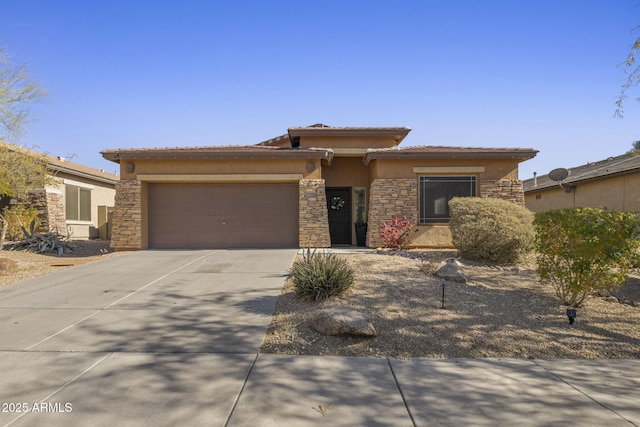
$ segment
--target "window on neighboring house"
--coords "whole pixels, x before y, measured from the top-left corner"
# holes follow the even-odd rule
[[[448,202],[454,197],[473,197],[477,195],[477,180],[475,176],[419,176],[419,212],[421,224],[438,223],[444,223],[449,222],[449,211]]]
[[[89,189],[71,185],[65,185],[65,200],[66,220],[91,221],[91,190]]]

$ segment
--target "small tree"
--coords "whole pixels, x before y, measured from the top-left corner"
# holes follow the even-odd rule
[[[632,142],[632,149],[627,152],[627,154],[636,154],[640,153],[640,140],[639,140]]]
[[[24,205],[24,198],[28,192],[37,189],[43,189],[48,180],[47,163],[44,156],[28,150],[23,147],[0,143],[0,198],[7,198],[12,199],[13,204],[0,213],[0,220],[2,227],[0,234],[0,249],[4,242],[8,225],[6,219],[7,209],[22,209]],[[29,113],[28,105],[38,101],[46,94],[37,82],[33,81],[24,65],[14,65],[10,63],[4,49],[0,48],[0,141],[7,139],[17,141],[24,132],[24,126],[28,123]]]
[[[40,85],[31,78],[25,65],[15,65],[11,64],[4,50],[0,47],[0,140],[10,140],[15,141],[19,140],[24,131],[24,126],[29,122],[29,112],[28,105],[37,102],[45,96],[46,92],[42,89]]]
[[[44,155],[36,153],[18,146],[0,143],[0,196],[11,199],[13,203],[3,210],[0,214],[1,229],[0,234],[0,249],[3,245],[9,223],[6,218],[14,216],[10,210],[23,211],[27,194],[31,191],[42,189],[50,182],[51,176],[48,172],[46,159]]]
[[[554,287],[557,295],[565,305],[579,307],[591,293],[603,289],[613,290],[619,287],[624,281],[637,253],[639,244],[640,224],[636,213],[605,210],[600,208],[571,208],[559,210],[553,210],[537,213],[534,222],[536,230],[535,244],[538,254],[538,273],[542,281],[550,281]]]

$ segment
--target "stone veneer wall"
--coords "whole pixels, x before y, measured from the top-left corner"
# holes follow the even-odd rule
[[[302,248],[320,248],[331,247],[330,238],[326,197],[325,181],[322,179],[303,179],[299,181],[299,246]]]
[[[142,249],[142,218],[141,205],[142,189],[141,182],[137,180],[121,180],[116,183],[116,191],[112,230],[111,247],[117,250],[133,250]]]
[[[408,218],[415,219],[417,209],[418,191],[418,186],[417,179],[375,179],[370,186],[369,195],[368,232],[367,233],[367,246],[372,247],[380,247],[384,243],[379,234],[379,228],[385,222],[391,222],[394,216],[402,217],[406,215]]]
[[[46,192],[46,202],[48,222],[47,226],[48,230],[64,235],[68,234],[69,231],[66,222],[65,207],[65,203],[63,194],[50,192]]]
[[[29,192],[22,201],[27,206],[35,208],[37,211],[38,227],[36,231],[42,233],[50,231],[56,231],[55,229],[51,230],[49,226],[49,215],[47,201],[47,196],[44,190]],[[10,206],[18,203],[18,200],[12,199],[10,203]],[[29,224],[25,224],[25,228],[29,229]],[[59,231],[64,232],[65,228]]]
[[[525,206],[525,198],[522,180],[485,180],[480,183],[480,196],[487,198],[498,198],[513,202],[522,206]]]
[[[48,192],[44,190],[40,190],[27,193],[25,201],[26,204],[37,209],[37,216],[39,224],[37,231],[43,233],[51,231],[66,235],[68,231],[66,223],[64,200],[62,194]]]

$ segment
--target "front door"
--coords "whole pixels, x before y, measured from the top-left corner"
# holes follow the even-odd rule
[[[326,188],[328,217],[331,240],[331,245],[338,245],[342,244],[349,245],[352,243],[351,214],[351,188]]]

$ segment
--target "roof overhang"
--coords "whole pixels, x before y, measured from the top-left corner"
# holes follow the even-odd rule
[[[10,144],[0,140],[0,148],[9,150],[31,156],[46,163],[48,169],[54,172],[58,172],[112,185],[115,185],[119,180],[119,176],[97,169],[86,166],[66,160],[60,157],[56,157],[46,154],[37,152],[33,150],[17,145]]]
[[[260,147],[256,146],[221,147],[186,147],[143,149],[123,149],[105,150],[101,152],[102,156],[108,160],[118,163],[124,160],[196,159],[321,159],[331,163],[334,154],[331,149],[316,149]]]
[[[363,162],[366,166],[371,160],[383,159],[408,160],[431,159],[514,159],[520,162],[530,159],[536,156],[538,150],[526,148],[504,148],[460,147],[427,146],[425,147],[411,147],[400,149],[373,149],[368,151],[363,158]]]
[[[640,174],[640,157],[632,153],[628,153],[623,155],[592,163],[572,168],[569,169],[570,175],[561,182],[562,186],[567,187],[575,187],[580,184],[622,176],[636,174]],[[525,193],[531,193],[539,191],[552,190],[559,188],[558,182],[551,179],[548,174],[528,179],[523,181]]]
[[[314,136],[332,136],[353,137],[366,136],[364,137],[387,136],[393,137],[398,144],[407,136],[411,129],[407,127],[327,127],[318,127],[312,126],[310,127],[292,127],[288,129],[289,140],[295,137]]]

